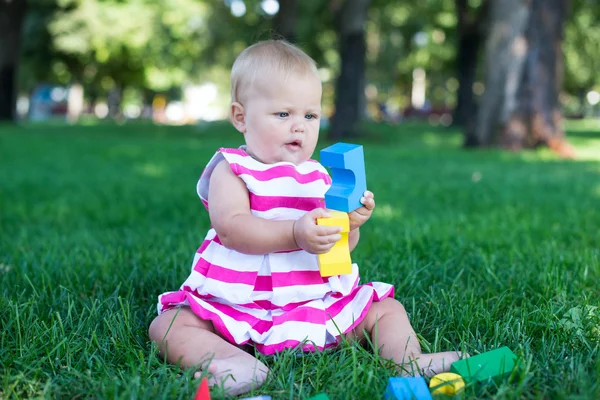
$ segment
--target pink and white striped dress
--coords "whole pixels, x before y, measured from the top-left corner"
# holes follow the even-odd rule
[[[165,293],[159,296],[158,313],[175,307],[188,306],[202,319],[212,321],[216,329],[232,343],[237,345],[252,344],[262,353],[268,355],[299,346],[306,352],[333,346],[338,343],[340,335],[350,331],[363,320],[372,302],[394,295],[393,285],[377,282],[359,285],[358,267],[354,263],[352,274],[324,278],[320,276],[317,256],[302,250],[279,252],[262,255],[250,255],[237,252],[222,245],[214,229],[210,229],[194,258],[191,273],[178,291]],[[207,209],[210,176],[216,165],[225,158],[232,171],[244,181],[248,189],[252,215],[271,220],[295,220],[314,208],[322,207],[324,195],[331,184],[331,179],[324,167],[316,161],[310,160],[298,166],[287,162],[264,164],[254,159],[242,147],[238,149],[221,148],[211,159],[198,182],[197,191]]]

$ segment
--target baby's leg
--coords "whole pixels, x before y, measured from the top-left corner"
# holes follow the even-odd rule
[[[365,318],[356,328],[353,332],[348,334],[347,338],[360,340],[364,338],[364,330],[369,334],[374,345],[381,348],[379,353],[383,358],[391,359],[400,366],[402,373],[409,375],[421,375],[432,376],[439,373],[449,371],[451,365],[454,361],[469,356],[454,352],[445,352],[426,354],[422,353],[420,344],[411,325],[404,307],[396,300],[389,297],[380,302],[373,302]]]
[[[179,363],[183,368],[195,367],[208,364],[209,382],[212,385],[224,383],[224,387],[229,395],[238,395],[249,391],[262,385],[268,372],[268,368],[261,362],[251,355],[239,348],[231,344],[217,334],[212,323],[201,319],[188,308],[180,308],[166,311],[153,320],[149,329],[149,335],[151,340],[158,344],[160,353],[165,356],[168,362],[174,364]]]

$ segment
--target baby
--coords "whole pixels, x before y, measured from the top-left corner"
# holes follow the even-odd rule
[[[317,144],[320,124],[322,87],[314,61],[298,48],[284,41],[265,41],[250,46],[239,55],[231,71],[232,97],[230,116],[233,125],[244,135],[245,147],[219,149],[207,165],[198,182],[197,191],[209,214],[212,227],[195,255],[191,273],[178,291],[159,295],[158,314],[149,328],[149,335],[169,362],[185,367],[206,368],[212,384],[223,384],[230,395],[242,394],[263,384],[269,369],[247,350],[253,348],[262,354],[271,355],[288,348],[300,348],[305,351],[320,350],[338,344],[342,338],[361,341],[368,335],[380,348],[380,356],[394,361],[402,373],[431,375],[449,370],[450,364],[461,356],[455,352],[423,354],[404,307],[395,299],[393,285],[376,282],[359,285],[358,267],[354,263],[351,274],[324,278],[320,276],[317,255],[328,252],[341,237],[341,228],[316,225],[316,219],[329,216],[322,199],[332,182],[327,170],[311,157]],[[369,219],[375,207],[374,194],[366,190],[361,201],[363,206],[349,214],[350,223],[349,244],[351,251],[358,244],[360,227]]]

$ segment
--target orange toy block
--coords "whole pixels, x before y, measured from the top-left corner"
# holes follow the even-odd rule
[[[211,400],[210,393],[210,391],[207,378],[205,376],[202,380],[194,398],[194,400]]]
[[[348,274],[352,273],[352,264],[350,256],[348,237],[349,230],[349,218],[346,212],[329,210],[330,218],[317,218],[317,224],[323,226],[338,226],[342,228],[341,234],[342,238],[333,246],[329,252],[323,254],[319,254],[318,258],[321,276],[325,277],[337,275]]]

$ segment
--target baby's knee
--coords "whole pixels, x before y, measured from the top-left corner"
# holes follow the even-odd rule
[[[167,329],[165,329],[165,324],[164,319],[165,321],[164,313],[155,318],[151,323],[148,329],[148,335],[151,341],[158,343],[164,340],[165,334],[167,333]],[[168,324],[167,327],[168,329]]]
[[[378,313],[382,316],[388,314],[403,315],[403,316],[407,315],[405,307],[399,301],[394,298],[388,297],[377,303],[373,303],[376,305]]]
[[[372,303],[365,318],[359,326],[359,329],[365,329],[370,332],[380,320],[389,316],[399,318],[407,318],[407,314],[403,305],[398,301],[393,298],[386,298],[381,301]]]
[[[210,332],[215,333],[214,327],[211,321],[202,320],[188,308],[182,307],[183,308],[170,309],[162,313],[153,320],[149,328],[149,336],[151,340],[157,343],[163,342],[167,337],[177,333],[183,329],[192,328],[197,328],[209,331]]]
[[[150,339],[154,342],[159,343],[163,341],[169,333],[177,331],[178,327],[186,316],[185,313],[181,314],[182,309],[172,309],[164,312],[157,316],[150,324],[148,333]]]

